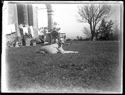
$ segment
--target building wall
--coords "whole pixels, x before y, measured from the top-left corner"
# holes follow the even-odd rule
[[[18,25],[22,24],[32,26],[33,28],[33,38],[37,38],[38,36],[38,10],[36,6],[34,5],[36,4],[30,4],[32,5],[28,4],[9,4],[8,7],[8,25],[11,24],[15,24],[16,28],[17,34],[20,38],[21,37],[20,30],[19,32]],[[50,4],[49,6],[47,13],[48,11],[48,21],[49,19],[48,24],[49,24],[48,26],[50,30],[52,27],[52,12]]]
[[[33,38],[37,38],[38,36],[38,22],[37,15],[37,11],[34,5],[26,4],[19,4],[17,5],[18,15],[18,21],[19,25],[22,24],[30,26],[34,27],[33,28],[33,32],[32,30],[33,33],[32,34]]]
[[[17,5],[15,4],[8,4],[8,9],[7,7],[8,11],[7,17],[8,15],[7,20],[8,18],[7,23],[8,21],[8,27],[10,25],[14,25],[15,29],[12,30],[15,30],[11,32],[16,32],[17,35],[20,36],[18,28],[18,18],[17,9]],[[9,27],[8,30],[9,32]]]
[[[16,12],[16,4],[8,4],[8,25],[11,24],[15,24],[16,23],[15,16],[17,15]]]
[[[17,4],[17,8],[18,18],[18,22],[19,26],[21,24],[28,24],[28,17],[27,10],[27,6],[23,4],[21,5],[22,4]]]

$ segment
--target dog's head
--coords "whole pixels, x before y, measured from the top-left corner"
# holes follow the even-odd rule
[[[63,45],[64,43],[64,39],[62,38],[60,38],[60,41]]]
[[[64,46],[64,40],[65,39],[61,38],[56,41],[56,42],[59,46],[60,48],[63,44]]]

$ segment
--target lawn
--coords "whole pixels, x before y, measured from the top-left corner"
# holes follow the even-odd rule
[[[9,88],[10,90],[23,89],[27,89],[32,87],[37,84],[41,87],[45,87],[46,86],[54,88],[70,88],[74,89],[75,88],[88,89],[88,91],[92,89],[94,89],[102,91],[118,91],[120,90],[119,83],[120,76],[119,75],[120,67],[121,65],[119,61],[119,42],[114,42],[93,41],[95,42],[87,41],[75,41],[68,45],[64,46],[65,51],[66,50],[76,50],[80,52],[77,54],[49,54],[43,55],[35,52],[39,49],[40,45],[38,45],[35,47],[29,47],[11,48],[7,49],[7,57],[8,75]],[[39,89],[38,87],[35,88]]]

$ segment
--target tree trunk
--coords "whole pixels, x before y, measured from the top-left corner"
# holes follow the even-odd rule
[[[93,31],[91,34],[91,41],[93,41],[94,35]]]
[[[94,41],[95,33],[95,26],[92,26],[90,23],[91,35],[91,41]]]
[[[93,29],[91,32],[91,41],[94,41],[95,35],[95,31]]]
[[[96,23],[91,24],[93,23],[92,22],[88,23],[90,24],[91,36],[91,41],[92,41],[96,40],[93,38],[96,38],[96,33],[95,35],[96,31]]]
[[[91,34],[91,41],[93,41],[94,37],[94,32],[96,31],[94,31],[91,23],[90,22],[90,26]]]

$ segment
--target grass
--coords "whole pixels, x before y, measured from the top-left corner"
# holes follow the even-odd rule
[[[43,55],[35,52],[39,49],[39,45],[35,47],[29,47],[11,48],[7,49],[7,64],[9,68],[8,71],[8,75],[9,88],[14,90],[15,89],[19,88],[20,89],[25,87],[26,88],[30,87],[33,84],[38,84],[41,86],[48,86],[65,88],[66,87],[71,87],[75,88],[76,87],[80,87],[84,89],[94,89],[106,91],[116,91],[120,89],[118,85],[119,85],[119,75],[118,77],[120,64],[119,61],[119,50],[118,45],[119,47],[119,42],[109,42],[97,41],[93,42],[85,41],[76,41],[71,44],[72,45],[64,46],[65,51],[66,50],[76,50],[80,52],[77,54],[53,54],[55,55],[49,54]]]

